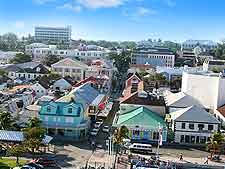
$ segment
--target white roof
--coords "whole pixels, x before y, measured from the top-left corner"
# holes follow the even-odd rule
[[[177,121],[192,122],[212,123],[215,124],[220,123],[214,116],[205,110],[206,109],[193,105],[195,106],[192,106],[170,113],[172,119]]]
[[[173,93],[167,90],[163,93],[166,105],[170,107],[175,107],[184,108],[194,105],[196,105],[200,107],[204,107],[201,103],[191,96],[186,94],[187,93],[181,92],[177,93]]]

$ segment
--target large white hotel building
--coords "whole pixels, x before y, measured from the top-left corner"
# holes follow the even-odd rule
[[[48,27],[40,26],[36,26],[35,29],[35,39],[36,41],[45,42],[49,41],[51,42],[55,42],[59,41],[68,42],[71,40],[71,34],[72,30],[71,26],[63,27]]]

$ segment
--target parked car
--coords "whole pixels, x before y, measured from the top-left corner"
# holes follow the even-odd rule
[[[24,165],[24,166],[19,169],[36,169],[36,168],[28,165]]]
[[[91,130],[90,135],[95,136],[97,136],[98,132],[96,131],[92,131]]]
[[[36,169],[43,169],[45,168],[41,165],[36,163],[27,163],[26,165],[33,167]]]
[[[104,126],[102,130],[104,132],[109,133],[110,129],[109,126]]]
[[[56,161],[54,159],[50,158],[41,158],[34,160],[31,162],[42,165],[44,167],[52,167],[56,166],[57,167]]]
[[[95,128],[100,128],[103,123],[102,121],[97,121],[94,125]]]

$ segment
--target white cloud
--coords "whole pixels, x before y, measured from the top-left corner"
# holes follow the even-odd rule
[[[80,5],[76,5],[76,6],[69,3],[64,4],[63,6],[57,7],[60,9],[67,9],[74,12],[78,13],[81,12],[82,8]]]
[[[83,6],[87,7],[88,8],[105,8],[116,7],[121,5],[126,1],[128,0],[77,0],[77,2]]]
[[[54,2],[56,0],[33,0],[34,3],[42,5],[43,4],[51,2]]]
[[[14,23],[14,27],[18,29],[23,29],[25,27],[25,23],[22,21],[17,21]]]

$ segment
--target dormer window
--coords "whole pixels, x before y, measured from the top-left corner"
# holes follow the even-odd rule
[[[51,107],[49,105],[47,108],[47,112],[51,112]]]
[[[68,113],[71,114],[72,112],[72,108],[68,108]]]

